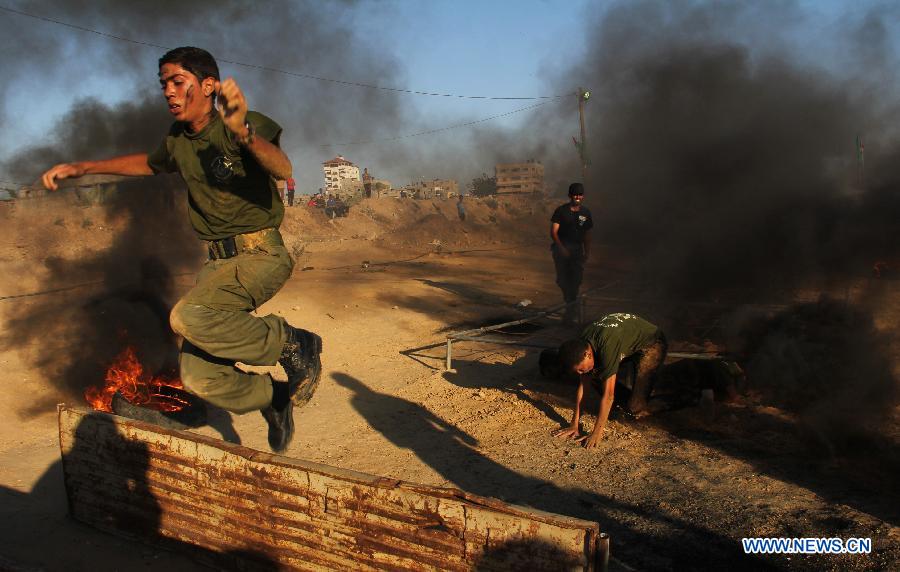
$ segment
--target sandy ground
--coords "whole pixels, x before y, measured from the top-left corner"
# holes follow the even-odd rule
[[[311,404],[296,413],[297,434],[286,455],[335,466],[432,485],[452,485],[478,494],[598,522],[610,535],[618,569],[737,569],[880,570],[900,568],[900,509],[896,484],[898,431],[885,436],[886,448],[850,458],[822,458],[809,452],[794,416],[745,395],[732,404],[718,403],[711,418],[688,397],[687,406],[635,422],[615,413],[599,449],[589,451],[550,435],[569,420],[574,388],[539,377],[536,349],[469,343],[458,344],[450,372],[443,369],[445,333],[523,316],[515,304],[526,299],[539,309],[559,302],[545,235],[551,204],[470,202],[467,222],[457,221],[454,202],[370,201],[354,207],[349,217],[331,222],[303,206],[290,209],[282,230],[298,261],[293,278],[260,312],[282,314],[290,323],[318,331],[325,340],[323,381]],[[0,220],[6,229],[0,245],[0,305],[5,343],[0,353],[4,384],[0,415],[0,570],[200,570],[183,557],[102,534],[67,518],[59,456],[55,410],[56,402],[79,403],[79,396],[48,381],[47,345],[38,335],[16,344],[14,324],[47,308],[72,307],[104,286],[89,267],[61,282],[52,260],[103,256],[129,221],[107,216],[103,208],[46,200],[14,206],[0,204]],[[741,537],[872,537],[875,551],[872,555],[748,557],[742,553]],[[652,303],[631,300],[627,269],[601,247],[588,270],[585,287],[604,287],[588,311],[635,311],[665,323],[673,318]],[[233,417],[220,411],[201,432],[266,451],[265,424],[257,413]],[[574,332],[549,318],[529,340],[556,344]],[[896,327],[898,295],[894,295],[880,327]],[[175,277],[175,292],[188,288],[194,277],[187,271]],[[79,339],[54,339],[53,349],[78,347]],[[687,341],[670,336],[674,350]],[[594,416],[586,415],[584,427],[591,428]]]

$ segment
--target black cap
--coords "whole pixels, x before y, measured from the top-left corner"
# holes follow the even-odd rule
[[[568,195],[571,196],[580,195],[584,195],[584,187],[582,183],[576,183],[578,182],[570,184],[568,191]]]

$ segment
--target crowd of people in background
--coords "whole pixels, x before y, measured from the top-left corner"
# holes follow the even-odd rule
[[[347,216],[352,203],[345,200],[342,196],[332,193],[327,193],[320,189],[304,203],[309,208],[321,208],[329,219]],[[282,203],[288,206],[294,206],[296,189],[294,179],[291,178],[279,183],[278,188]],[[460,194],[457,198],[457,212],[461,222],[466,220],[466,210],[463,202],[464,196]],[[400,192],[400,198],[408,198],[407,194]]]

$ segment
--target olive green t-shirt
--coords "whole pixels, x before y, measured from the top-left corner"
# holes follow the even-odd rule
[[[178,171],[188,187],[190,222],[202,240],[215,240],[268,228],[277,228],[282,222],[284,211],[274,180],[259,164],[249,151],[239,145],[218,114],[214,114],[212,120],[198,133],[187,132],[185,123],[175,122],[158,149],[148,156],[148,165],[156,173]],[[250,111],[245,118],[255,129],[256,135],[278,145],[282,129],[277,123],[262,114]]]
[[[655,341],[659,333],[659,327],[635,315],[626,313],[614,313],[605,316],[585,327],[579,337],[589,342],[594,352],[594,368],[591,376],[596,380],[601,382],[616,374],[621,361]]]

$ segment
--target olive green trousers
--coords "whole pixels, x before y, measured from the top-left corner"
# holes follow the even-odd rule
[[[219,407],[239,414],[268,407],[272,399],[272,378],[267,374],[247,373],[235,367],[235,362],[251,365],[268,366],[277,362],[286,339],[286,321],[276,315],[258,316],[251,313],[277,293],[291,275],[293,262],[278,232],[274,231],[262,242],[231,258],[207,261],[198,277],[197,283],[173,308],[169,319],[173,330],[184,338],[180,358],[181,379],[186,390]]]

